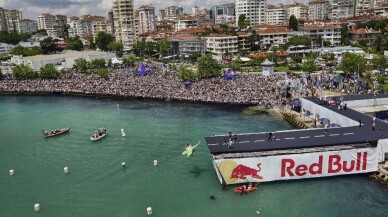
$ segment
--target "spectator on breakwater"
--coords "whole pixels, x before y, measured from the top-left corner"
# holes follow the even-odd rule
[[[43,79],[27,80],[17,80],[7,75],[0,83],[0,92],[25,93],[49,93],[58,92],[70,94],[104,95],[130,97],[138,97],[156,99],[169,99],[202,102],[226,103],[235,104],[256,104],[268,108],[286,103],[286,93],[287,85],[283,84],[279,86],[277,82],[285,78],[280,75],[275,75],[268,77],[256,74],[241,74],[237,80],[226,80],[218,77],[202,79],[193,83],[187,88],[174,74],[164,75],[160,73],[144,76],[134,76],[132,69],[124,68],[119,69],[111,69],[108,78],[102,78],[95,74],[87,74],[71,71],[63,74],[57,79],[47,80]]]

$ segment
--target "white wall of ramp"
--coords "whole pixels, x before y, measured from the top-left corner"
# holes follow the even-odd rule
[[[326,118],[330,120],[330,123],[335,123],[341,125],[341,127],[358,126],[359,122],[356,121],[346,117],[331,110],[323,107],[306,99],[302,98],[301,100],[302,110],[310,111],[315,116],[316,114],[319,115],[319,118]]]
[[[378,140],[377,148],[378,154],[378,162],[384,162],[385,158],[385,154],[388,153],[388,139],[382,139]]]
[[[388,104],[388,98],[377,98],[375,99],[367,99],[359,100],[345,101],[343,102],[347,104],[347,107],[351,107],[349,108],[356,107],[364,107],[380,105]]]

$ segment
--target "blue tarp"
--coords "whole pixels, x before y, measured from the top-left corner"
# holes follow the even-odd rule
[[[148,74],[152,74],[151,68],[150,70],[149,67],[143,64],[140,66],[139,65],[139,69],[135,72],[135,76],[136,75],[144,76]]]
[[[223,76],[224,79],[232,79],[234,80],[240,75],[236,74],[238,73],[233,70],[235,69],[230,68]]]

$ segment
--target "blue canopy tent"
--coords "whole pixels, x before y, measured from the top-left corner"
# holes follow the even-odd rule
[[[330,127],[341,127],[339,124],[333,123],[328,126]]]
[[[139,68],[135,73],[136,77],[137,75],[144,76],[150,74],[152,74],[151,68],[150,70],[149,67],[143,64],[139,67]]]
[[[188,86],[192,84],[192,81],[190,80],[187,80],[183,81],[183,84],[186,86]]]
[[[234,80],[240,75],[236,74],[238,73],[233,70],[235,69],[230,68],[223,76],[224,79],[232,79]]]

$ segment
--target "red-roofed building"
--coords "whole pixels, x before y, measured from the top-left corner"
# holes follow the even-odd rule
[[[374,41],[381,33],[382,32],[371,29],[364,28],[360,28],[358,29],[353,31],[349,31],[348,34],[349,37],[351,41],[355,42],[359,42],[363,41],[364,42],[369,46],[371,46]]]
[[[259,41],[260,49],[265,50],[267,50],[271,48],[278,48],[282,47],[285,43],[287,43],[289,39],[293,36],[298,34],[298,32],[285,28],[275,27],[271,27],[273,28],[262,28],[256,29],[256,33],[259,37]]]
[[[222,34],[213,34],[215,35],[210,35],[205,37],[206,41],[206,49],[207,51],[220,56],[229,55],[234,56],[238,51],[238,36],[234,36]]]
[[[252,40],[253,34],[251,33],[241,32],[237,32],[238,40],[238,50],[241,51],[250,51],[252,47]]]
[[[300,27],[299,32],[301,35],[305,35],[309,36],[312,40],[316,39],[320,36],[322,36],[323,40],[330,41],[331,45],[335,46],[340,44],[341,40],[341,26],[334,25],[330,24],[312,24],[310,25],[306,25],[302,27]]]
[[[197,20],[192,17],[184,17],[174,20],[174,29],[178,31],[181,30],[191,28],[197,27]]]

